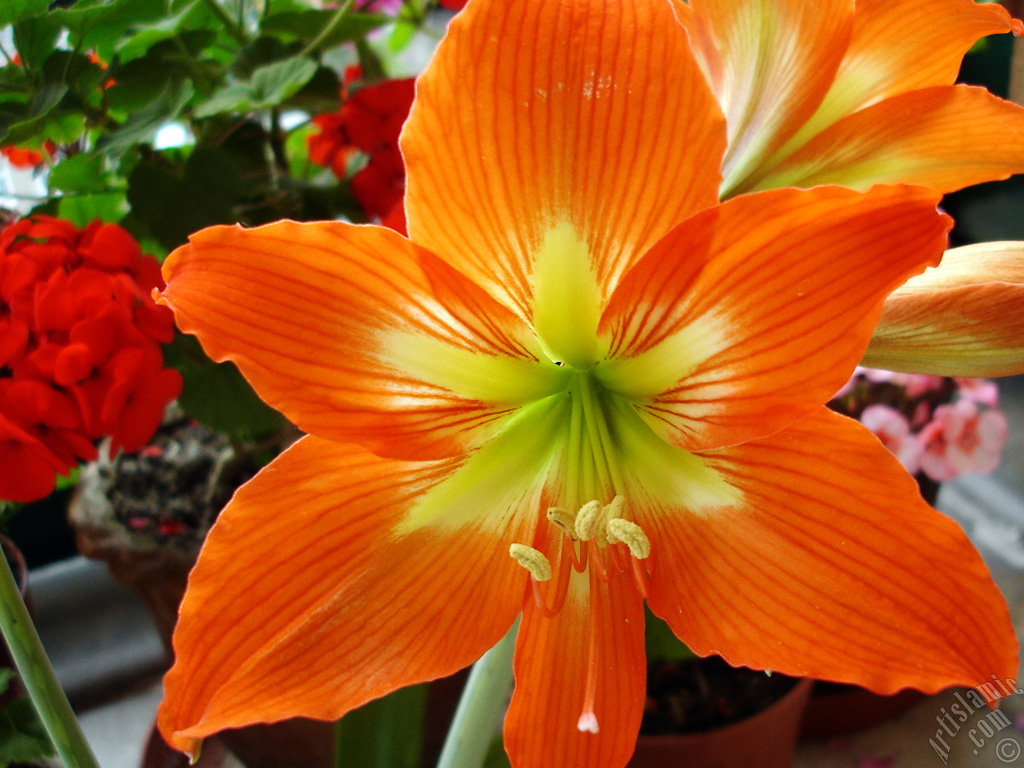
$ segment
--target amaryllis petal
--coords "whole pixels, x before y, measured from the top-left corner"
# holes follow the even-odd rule
[[[658,244],[622,281],[602,319],[601,330],[611,336],[612,359],[600,365],[595,374],[612,390],[628,396],[668,440],[687,449],[720,447],[767,435],[816,409],[841,387],[863,354],[887,294],[909,277],[937,261],[943,251],[950,220],[934,211],[940,196],[924,188],[878,187],[863,195],[835,186],[808,190],[779,190],[737,198],[684,222]]]
[[[546,618],[531,601],[526,604],[517,642],[515,660],[516,689],[505,722],[505,744],[513,766],[559,766],[586,765],[622,767],[633,752],[645,695],[646,666],[643,662],[644,617],[641,598],[630,581],[619,578],[603,584],[592,572],[571,574],[565,604],[554,618]]]
[[[975,183],[1005,178],[1024,169],[1024,108],[999,98],[978,87],[949,85],[932,87],[902,94],[848,116],[831,125],[790,156],[755,178],[749,189],[765,189],[791,185],[841,184],[863,190],[875,183],[903,182],[930,186],[947,193]]]
[[[913,278],[890,295],[864,358],[864,365],[894,370],[953,376],[990,377],[1024,373],[1024,242],[991,242],[952,249],[945,254],[939,266]]]
[[[958,73],[962,57],[977,40],[988,35],[1010,32],[1024,33],[1024,24],[1010,17],[1009,13],[997,3],[982,4],[971,0],[902,0],[896,3],[885,0],[857,0],[853,37],[828,95],[806,130],[809,135],[844,115],[891,97],[914,90],[953,83]]]
[[[180,328],[198,335],[211,358],[233,360],[263,398],[308,432],[332,439],[358,441],[384,455],[406,458],[436,458],[457,454],[475,442],[479,430],[524,398],[539,395],[548,382],[557,382],[562,372],[552,364],[538,364],[524,323],[449,267],[388,229],[333,222],[308,223],[281,222],[252,230],[229,227],[210,228],[192,236],[190,244],[175,251],[164,264],[168,286],[161,299],[173,308]],[[521,372],[537,370],[523,391]]]
[[[674,0],[681,19],[690,33],[693,46],[728,122],[728,146],[723,167],[725,189],[750,173],[752,167],[776,150],[810,118],[830,88],[853,32],[854,0],[779,0],[775,2],[750,2],[746,0]]]
[[[681,505],[645,512],[642,524],[652,540],[651,608],[698,654],[718,653],[734,664],[863,685],[885,694],[910,686],[931,692],[954,684],[972,686],[1017,675],[1017,649],[1006,605],[981,559],[957,523],[934,512],[917,494],[913,480],[875,438],[857,423],[824,409],[771,437],[699,457],[740,492],[742,502],[694,514]]]
[[[301,715],[328,720],[399,687],[449,674],[475,660],[507,631],[521,607],[527,573],[508,556],[508,537],[526,538],[530,535],[516,518],[508,520],[504,530],[485,525],[406,524],[410,510],[459,470],[460,461],[400,462],[379,458],[356,447],[306,436],[237,492],[209,535],[200,563],[192,573],[174,640],[177,661],[165,680],[166,698],[159,712],[160,728],[173,747],[194,753],[201,738],[225,728]]]
[[[407,164],[407,226],[412,240],[434,251],[524,317],[532,316],[534,258],[559,225],[573,231],[584,247],[589,274],[576,277],[596,281],[606,295],[611,282],[674,224],[716,200],[724,136],[722,116],[688,48],[686,33],[676,21],[669,3],[643,0],[576,0],[572,2],[470,4],[451,24],[444,44],[417,83],[417,98],[400,142]]]

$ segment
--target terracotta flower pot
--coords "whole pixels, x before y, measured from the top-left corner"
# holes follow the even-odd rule
[[[890,696],[879,695],[858,686],[833,684],[815,681],[799,733],[802,739],[817,740],[830,738],[855,732],[878,724],[901,714],[925,698],[925,694],[915,690],[905,690]]]
[[[812,685],[812,680],[801,680],[783,697],[759,713],[738,722],[709,731],[686,734],[641,735],[638,739],[636,750],[628,766],[636,768],[790,768],[802,716]]]

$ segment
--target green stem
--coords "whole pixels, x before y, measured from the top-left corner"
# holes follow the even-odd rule
[[[22,680],[34,704],[39,716],[59,755],[67,768],[98,768],[98,764],[80,728],[68,701],[57,680],[27,611],[9,564],[4,557],[0,557],[3,562],[0,572],[0,627]]]
[[[215,15],[221,20],[229,34],[238,42],[243,46],[248,45],[250,41],[243,28],[233,20],[226,10],[219,4],[218,0],[204,0],[206,4]]]
[[[342,22],[348,14],[354,4],[354,0],[346,0],[336,11],[329,22],[321,31],[302,51],[298,56],[302,57],[308,56],[317,51]]]
[[[507,634],[473,666],[459,703],[438,762],[438,768],[481,768],[498,723],[506,708],[513,684],[513,671],[512,660],[519,623],[518,619]]]

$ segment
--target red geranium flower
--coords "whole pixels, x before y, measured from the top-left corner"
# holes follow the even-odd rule
[[[365,166],[351,176],[352,191],[367,217],[394,226],[404,233],[404,212],[400,211],[405,185],[405,170],[397,139],[411,107],[414,94],[414,78],[393,80],[361,88],[350,97],[346,96],[340,112],[321,115],[312,120],[321,130],[309,138],[310,159],[317,164],[330,167],[339,178],[347,179],[349,163],[358,152],[368,158]]]
[[[41,217],[21,220],[0,233],[0,457],[0,497],[22,502],[43,497],[53,490],[56,474],[68,471],[79,461],[96,458],[95,440],[111,435],[111,450],[136,450],[146,444],[161,420],[164,406],[181,392],[181,374],[163,367],[160,345],[173,339],[172,313],[152,302],[151,291],[164,287],[155,258],[144,255],[135,239],[120,226],[95,221],[83,230],[57,218]]]

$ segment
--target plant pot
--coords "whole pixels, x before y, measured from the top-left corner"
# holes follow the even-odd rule
[[[628,764],[629,768],[752,768],[790,768],[802,715],[810,693],[812,680],[801,680],[784,696],[760,712],[737,722],[709,731],[684,734],[642,735],[638,738],[636,751]]]
[[[828,683],[815,680],[801,726],[800,739],[820,740],[848,734],[873,726],[902,714],[926,697],[922,692],[907,689],[891,696],[879,695],[858,686]]]

